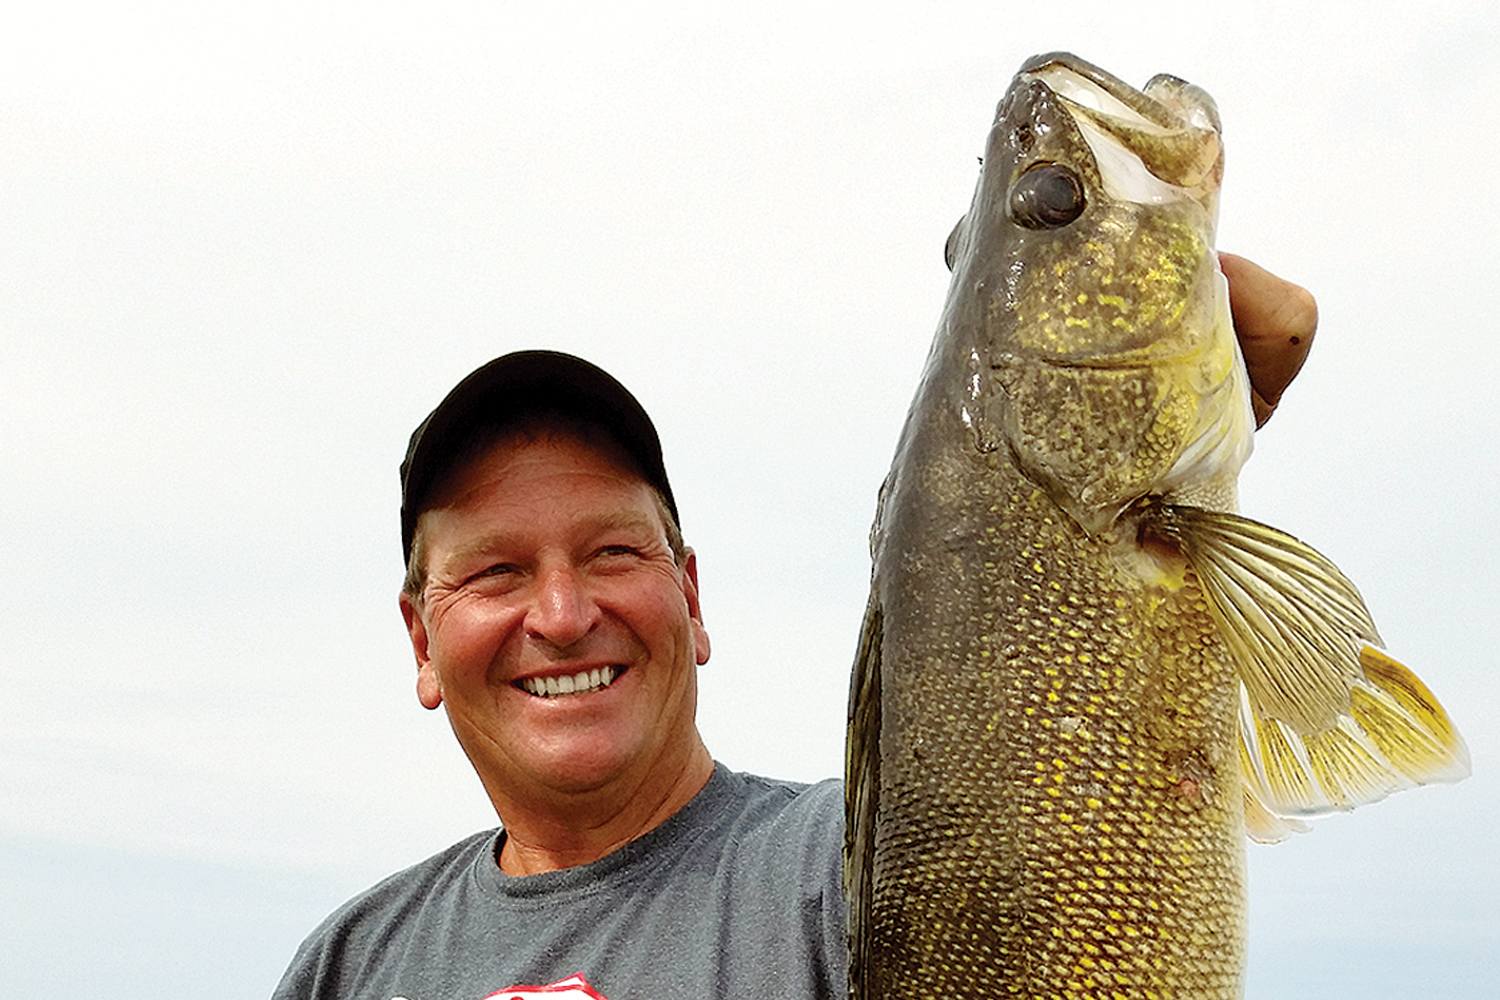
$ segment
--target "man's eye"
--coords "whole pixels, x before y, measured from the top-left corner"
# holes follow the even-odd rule
[[[475,580],[504,577],[512,574],[516,572],[516,567],[511,564],[494,564],[473,575],[470,579]]]
[[[627,568],[649,559],[648,550],[640,545],[625,543],[617,543],[599,546],[595,551],[594,559],[603,566],[615,568]]]

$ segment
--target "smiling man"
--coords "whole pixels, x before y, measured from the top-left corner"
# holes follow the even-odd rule
[[[414,652],[420,704],[445,710],[500,819],[500,829],[479,833],[374,887],[335,912],[303,944],[275,993],[276,1000],[306,998],[703,1000],[707,998],[843,998],[847,986],[840,862],[843,833],[843,789],[837,780],[808,786],[735,773],[714,762],[696,730],[696,672],[711,652],[700,609],[695,555],[684,546],[655,428],[637,400],[608,373],[569,355],[533,350],[500,357],[464,379],[413,434],[402,469],[402,541],[408,569],[400,603]],[[1300,366],[1317,325],[1310,295],[1239,258],[1222,255],[1237,326],[1263,422]]]
[[[628,454],[601,431],[562,412],[529,414],[431,492],[431,506],[417,518],[426,578],[400,596],[417,659],[419,699],[429,710],[445,703],[455,733],[471,759],[499,815],[507,818],[500,867],[511,874],[530,874],[582,864],[603,856],[660,824],[689,801],[708,780],[714,765],[695,725],[696,666],[707,661],[710,647],[698,607],[695,556],[681,547],[661,488],[651,487]],[[529,354],[503,360],[503,366],[543,362],[563,367],[583,362]]]
[[[400,601],[416,660],[418,700],[430,710],[443,706],[501,821],[501,829],[477,835],[375,887],[334,914],[301,948],[276,996],[465,1000],[566,996],[594,998],[839,997],[845,993],[845,948],[839,866],[843,795],[838,781],[806,786],[734,773],[714,763],[696,728],[697,670],[711,652],[698,603],[696,556],[684,546],[655,428],[635,398],[606,372],[570,355],[531,350],[498,358],[462,381],[414,433],[402,469],[402,532],[408,570]]]

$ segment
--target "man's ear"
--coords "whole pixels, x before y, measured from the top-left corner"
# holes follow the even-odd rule
[[[703,666],[710,658],[710,640],[704,624],[699,600],[695,553],[689,548],[686,552],[684,563],[684,592],[687,602],[694,638],[696,663]]]
[[[428,631],[422,611],[408,594],[402,593],[398,599],[414,653],[418,670],[417,691],[419,702],[429,710],[438,708],[442,703],[441,684],[436,667],[430,656]]]

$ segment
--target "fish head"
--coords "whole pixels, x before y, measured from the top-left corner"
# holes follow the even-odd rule
[[[1152,492],[1190,498],[1229,491],[1248,452],[1253,422],[1247,381],[1228,313],[1227,290],[1213,247],[1223,156],[1217,109],[1205,91],[1171,76],[1157,76],[1140,91],[1072,55],[1054,53],[1027,60],[998,108],[971,208],[948,239],[947,256],[953,276],[945,322],[949,353],[963,367],[962,414],[982,451],[1005,445],[1020,468],[1091,534],[1106,530],[1131,503]]]

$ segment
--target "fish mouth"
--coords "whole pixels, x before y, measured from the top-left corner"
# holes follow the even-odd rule
[[[1115,198],[1151,204],[1190,197],[1207,204],[1217,192],[1223,163],[1219,116],[1213,99],[1203,89],[1167,74],[1158,74],[1140,91],[1099,68],[1069,53],[1053,53],[1029,59],[1018,75],[1045,85],[1069,112],[1093,152],[1106,187]]]
[[[1121,372],[1152,372],[1158,369],[1162,358],[1155,355],[1143,355],[1142,351],[1133,351],[1127,356],[1105,354],[1084,356],[1057,356],[1039,352],[1034,359],[1047,367],[1065,370],[1079,370]],[[1004,370],[1004,366],[992,364],[992,369],[998,371]]]
[[[525,677],[513,682],[513,686],[533,696],[548,699],[595,692],[611,686],[627,669],[624,665],[609,665],[573,673]]]

